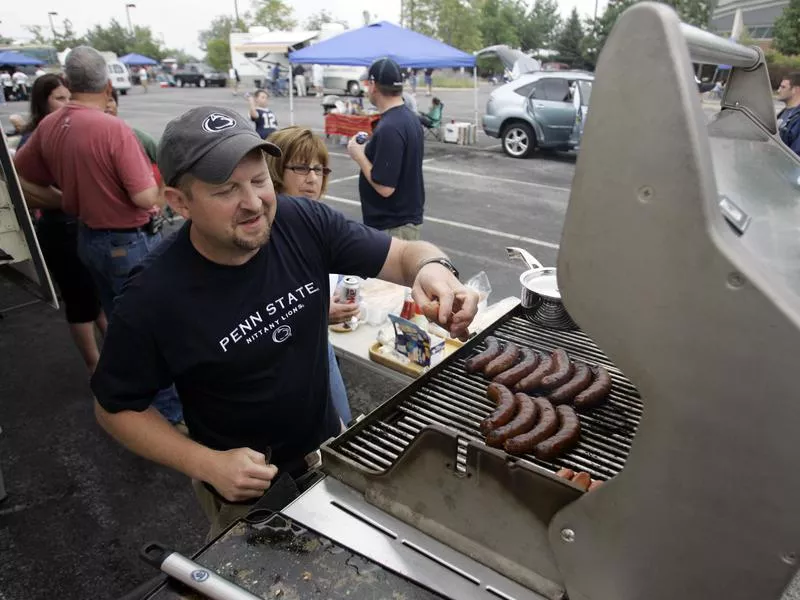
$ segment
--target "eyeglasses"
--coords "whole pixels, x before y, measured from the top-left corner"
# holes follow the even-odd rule
[[[286,165],[285,168],[290,170],[299,175],[307,176],[312,170],[317,177],[327,176],[332,172],[331,168],[319,166],[311,167],[308,165]]]

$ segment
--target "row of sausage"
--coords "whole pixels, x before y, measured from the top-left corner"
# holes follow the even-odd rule
[[[580,437],[580,421],[574,409],[566,404],[555,407],[546,397],[531,397],[524,393],[514,393],[505,386],[497,383],[491,383],[487,389],[487,397],[497,405],[495,411],[480,423],[480,430],[486,437],[486,442],[489,446],[502,448],[510,454],[517,455],[531,453],[539,459],[550,461],[576,445]]]
[[[481,373],[492,381],[516,392],[525,393],[538,392],[538,396],[546,396],[553,405],[572,404],[579,409],[588,409],[599,405],[607,398],[611,391],[612,385],[610,374],[602,365],[592,367],[582,361],[572,361],[564,349],[559,348],[548,354],[542,354],[534,350],[509,342],[501,345],[500,340],[492,335],[485,339],[486,349],[466,361],[466,369],[468,373]]]

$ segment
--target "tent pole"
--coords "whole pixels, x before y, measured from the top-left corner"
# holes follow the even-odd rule
[[[473,67],[474,98],[474,121],[476,129],[476,133],[479,125],[478,120],[478,89],[477,66],[477,60]]]
[[[293,126],[295,125],[294,113],[293,98],[293,83],[292,64],[293,63],[289,62],[289,72],[288,76],[289,80],[289,92],[290,114],[290,125]]]

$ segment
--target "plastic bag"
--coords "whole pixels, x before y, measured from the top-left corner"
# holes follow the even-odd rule
[[[487,275],[484,270],[469,279],[465,284],[466,286],[471,288],[478,292],[479,298],[478,310],[485,310],[488,305],[488,298],[492,290],[492,288]]]

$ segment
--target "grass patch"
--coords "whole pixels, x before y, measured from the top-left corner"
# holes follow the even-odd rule
[[[472,88],[474,84],[472,78],[462,77],[441,77],[433,76],[433,87],[450,88]],[[424,87],[424,84],[417,87]]]

